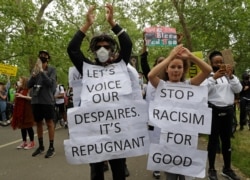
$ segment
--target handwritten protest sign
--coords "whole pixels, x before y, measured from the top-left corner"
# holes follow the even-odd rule
[[[81,106],[72,108],[67,111],[68,119],[69,119],[68,124],[70,139],[64,141],[64,148],[67,161],[72,164],[77,164],[92,163],[112,159],[129,157],[142,155],[148,153],[149,147],[149,140],[147,128],[148,112],[148,104],[141,98],[134,99],[132,95],[131,75],[132,71],[128,69],[125,63],[122,60],[121,62],[103,67],[104,66],[97,66],[84,63],[83,68],[82,91],[80,96],[81,100]]]
[[[150,124],[162,129],[159,138],[160,138],[159,143],[150,144],[150,148],[147,169],[150,170],[157,170],[180,174],[189,176],[202,178],[205,177],[205,171],[207,152],[203,151],[197,149],[198,138],[198,134],[210,134],[211,128],[211,117],[212,115],[211,110],[207,105],[207,86],[194,86],[182,83],[172,83],[160,81],[156,91],[154,102],[150,102],[149,109],[149,116]]]
[[[180,145],[170,145],[172,146],[165,144],[151,144],[150,146],[148,162],[147,169],[149,170],[153,170],[164,171],[173,173],[178,174],[182,174],[187,176],[203,178],[205,177],[205,170],[206,166],[207,152],[205,151],[199,150],[192,148],[188,148],[184,146]]]
[[[6,64],[4,64],[0,63],[0,72],[1,74],[5,74],[11,76],[16,76],[17,71],[17,67],[15,66],[10,65]]]
[[[84,63],[83,70],[83,86],[81,96],[81,102],[91,101],[92,103],[107,102],[117,101],[119,100],[118,95],[119,93],[120,96],[132,93],[131,83],[127,69],[127,68],[124,62],[122,61],[123,64],[119,63],[115,63],[108,66],[103,67],[101,66],[95,66]],[[124,71],[124,64],[126,68]],[[102,79],[101,81],[99,80]]]
[[[73,91],[73,103],[75,107],[78,106],[79,106],[81,98],[80,97],[81,92],[82,88],[82,76],[75,67],[70,67],[69,70],[69,74],[68,78],[69,82],[69,87],[72,87]]]
[[[173,46],[177,45],[177,37],[176,30],[177,29],[168,27],[160,26],[156,26],[154,27],[149,27],[144,29],[145,34],[146,44],[148,46]]]

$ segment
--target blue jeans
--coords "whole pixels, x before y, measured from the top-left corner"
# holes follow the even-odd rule
[[[0,101],[0,105],[1,119],[2,121],[6,121],[7,120],[6,115],[6,108],[7,104],[6,101]]]

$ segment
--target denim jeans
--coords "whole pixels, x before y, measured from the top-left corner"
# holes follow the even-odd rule
[[[6,101],[0,101],[0,105],[1,119],[2,121],[6,121],[7,120],[6,115],[6,108],[7,104]]]

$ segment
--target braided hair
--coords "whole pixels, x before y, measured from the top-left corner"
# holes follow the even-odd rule
[[[103,34],[95,36],[91,39],[89,48],[93,54],[97,49],[96,48],[98,42],[100,42],[104,41],[109,43],[111,50],[112,53],[114,54],[119,51],[119,46],[115,39],[111,36],[107,34],[103,33]]]

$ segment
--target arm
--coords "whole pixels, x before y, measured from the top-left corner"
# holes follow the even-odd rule
[[[132,50],[132,42],[130,38],[126,32],[117,24],[115,22],[113,18],[113,9],[112,5],[108,4],[106,6],[107,9],[106,18],[108,22],[112,28],[112,30],[118,37],[120,48],[119,57],[113,62],[118,62],[123,59],[126,64],[130,63],[129,62]]]
[[[48,71],[46,72],[40,72],[40,75],[39,73],[41,80],[41,85],[44,85],[49,87],[53,87],[56,83],[56,69],[51,67],[48,67]]]
[[[193,54],[186,48],[183,48],[183,49],[180,53],[179,57],[182,58],[189,60],[190,60],[198,66],[201,70],[201,72],[194,77],[190,79],[190,84],[195,85],[200,85],[210,74],[212,70],[211,66],[209,65],[204,61],[197,57]]]
[[[148,52],[145,52],[139,56],[141,56],[140,60],[141,66],[141,67],[143,74],[148,82],[148,73],[150,72],[150,68],[147,60]]]
[[[80,49],[83,40],[87,31],[93,23],[94,21],[94,17],[93,13],[94,9],[94,6],[92,6],[88,11],[86,17],[86,23],[81,27],[79,31],[78,30],[72,39],[69,43],[67,50],[69,56],[72,62],[81,75],[82,75],[82,70],[83,62],[86,62],[92,64],[92,62],[87,58],[84,55],[81,51]]]
[[[120,60],[124,60],[124,61],[127,65],[129,62],[132,50],[132,42],[130,38],[126,32],[118,25],[116,23],[115,27],[112,28],[112,30],[117,36],[118,34],[118,38],[120,47],[119,57],[118,55],[117,61],[116,59],[115,62],[119,62]],[[120,33],[122,34],[119,34]]]
[[[229,84],[231,85],[231,89],[232,89],[234,93],[240,93],[242,89],[242,86],[239,80],[235,75],[231,75],[232,77],[233,78],[229,78]]]
[[[27,100],[31,100],[31,97],[28,95],[30,94],[24,95],[20,93],[16,93],[16,96],[14,97],[18,98],[22,98]]]
[[[141,67],[143,74],[147,81],[148,81],[148,73],[150,72],[150,68],[147,60],[148,52],[145,50],[147,50],[146,45],[145,36],[144,38],[145,34],[144,32],[143,34],[143,43],[142,54],[140,56],[141,58],[140,59]]]

